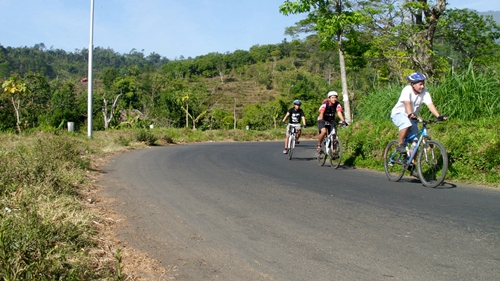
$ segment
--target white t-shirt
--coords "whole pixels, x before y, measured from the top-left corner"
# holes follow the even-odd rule
[[[428,105],[433,103],[429,92],[424,88],[422,92],[417,95],[414,92],[411,85],[407,85],[402,91],[398,101],[392,110],[391,115],[401,112],[407,114],[405,104],[404,106],[404,101],[410,101],[413,109],[413,113],[417,116],[423,102]]]

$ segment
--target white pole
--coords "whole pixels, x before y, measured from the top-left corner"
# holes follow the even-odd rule
[[[93,33],[94,11],[94,0],[91,0],[90,23],[90,42],[89,46],[88,67],[88,137],[92,139],[92,96],[93,84],[92,73],[93,69],[92,65],[93,59]]]

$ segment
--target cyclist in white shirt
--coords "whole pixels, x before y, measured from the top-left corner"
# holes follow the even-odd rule
[[[399,128],[398,139],[399,145],[397,149],[399,153],[406,153],[406,149],[403,144],[405,139],[408,134],[410,135],[418,133],[418,121],[417,116],[422,104],[426,104],[432,114],[437,117],[438,120],[442,121],[447,120],[447,116],[440,115],[433,102],[430,94],[425,87],[426,76],[419,72],[415,72],[406,77],[410,83],[403,89],[399,98],[396,104],[391,111],[391,121]]]

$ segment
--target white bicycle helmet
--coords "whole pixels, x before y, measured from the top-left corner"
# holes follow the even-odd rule
[[[337,96],[338,98],[338,93],[334,91],[329,91],[327,95],[328,98],[332,96]]]

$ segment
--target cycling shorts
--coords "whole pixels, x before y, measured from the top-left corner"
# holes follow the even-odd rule
[[[334,125],[334,121],[332,121],[318,120],[318,132],[321,133],[321,130],[326,127],[328,135],[330,133],[333,125]]]
[[[397,113],[391,115],[391,119],[393,123],[397,126],[399,130],[402,130],[406,128],[410,128],[406,136],[410,136],[418,133],[418,120],[416,119],[410,119],[405,113],[401,112],[397,112]]]
[[[300,123],[288,123],[286,131],[286,136],[289,136],[290,135],[289,131],[290,133],[290,127],[292,127],[292,126],[296,128],[297,131],[301,130],[301,126]]]

